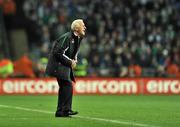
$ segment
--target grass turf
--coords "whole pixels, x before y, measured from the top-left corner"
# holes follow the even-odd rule
[[[0,105],[5,105],[14,106],[9,108],[0,106],[0,127],[46,127],[134,127],[138,126],[145,127],[145,125],[148,125],[162,127],[176,127],[180,126],[180,96],[100,96],[74,96],[73,101],[73,109],[80,112],[79,116],[84,117],[82,116],[87,116],[93,118],[98,118],[114,120],[120,121],[120,123],[108,121],[94,119],[74,117],[72,118],[55,118],[53,113],[44,113],[33,111],[29,111],[18,109],[12,108],[16,106],[24,108],[54,112],[56,108],[57,96],[0,96]],[[135,123],[146,124],[144,125],[138,125]],[[121,123],[122,122],[127,122],[125,123]]]

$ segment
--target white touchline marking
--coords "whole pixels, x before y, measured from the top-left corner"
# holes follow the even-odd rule
[[[161,127],[159,126],[149,125],[147,124],[132,122],[116,120],[107,119],[92,117],[85,116],[81,116],[77,115],[78,116],[73,116],[75,117],[89,120],[93,120],[107,122],[112,123],[125,125],[129,125],[141,127]],[[42,110],[33,109],[22,107],[13,106],[5,105],[0,105],[0,107],[5,108],[15,109],[27,111],[36,112],[44,113],[49,114],[54,114],[54,112]]]
[[[16,119],[25,120],[29,120],[30,118],[23,117],[17,118],[18,117],[13,117],[12,120],[18,120]],[[11,119],[11,118],[10,117],[10,119]]]

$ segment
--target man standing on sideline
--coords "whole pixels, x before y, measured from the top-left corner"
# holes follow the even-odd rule
[[[78,114],[78,112],[76,111],[72,111],[72,102],[73,90],[72,81],[76,82],[73,74],[73,70],[76,66],[77,62],[77,56],[80,45],[81,39],[85,36],[85,32],[86,28],[84,23],[82,19],[77,19],[72,22],[71,27],[71,31],[66,33],[61,36],[54,42],[49,56],[49,60],[46,69],[46,73],[50,76],[56,77],[59,87],[58,97],[58,101],[57,110],[55,114],[56,117],[69,117],[69,116]]]

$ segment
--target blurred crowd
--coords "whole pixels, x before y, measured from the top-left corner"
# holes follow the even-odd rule
[[[24,15],[27,19],[27,25],[29,25],[27,32],[31,57],[34,61],[41,58],[47,57],[53,41],[62,34],[70,30],[70,25],[73,20],[77,18],[84,18],[87,28],[87,36],[83,39],[79,56],[79,61],[83,64],[82,60],[87,59],[88,63],[87,72],[87,76],[95,76],[132,77],[175,77],[180,77],[180,9],[180,2],[177,0],[102,0],[29,0],[24,0],[22,6]]]

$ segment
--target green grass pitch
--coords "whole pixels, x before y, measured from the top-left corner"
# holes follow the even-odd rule
[[[0,96],[0,127],[180,127],[180,96],[126,96],[97,96],[74,96],[73,101],[73,109],[79,111],[79,113],[76,117],[68,118],[54,118],[54,112],[56,108],[57,96],[44,96]]]

